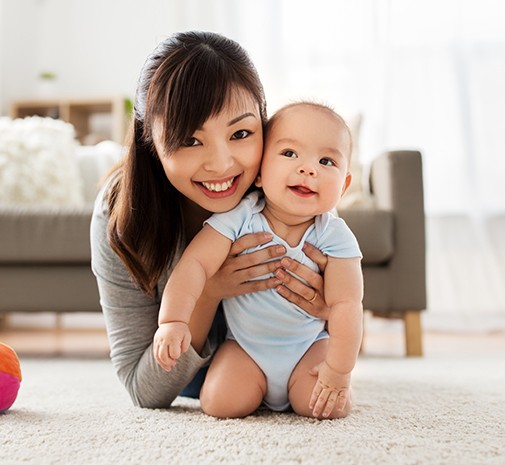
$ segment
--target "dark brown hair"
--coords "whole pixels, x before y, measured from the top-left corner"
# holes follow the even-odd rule
[[[210,117],[217,115],[227,103],[234,89],[244,89],[257,101],[262,121],[266,121],[266,107],[263,89],[255,68],[244,49],[237,43],[218,34],[206,32],[185,32],[175,34],[161,42],[147,60],[140,74],[134,105],[134,116],[129,136],[127,155],[111,185],[108,198],[110,215],[108,238],[112,248],[121,259],[139,287],[147,293],[152,294],[164,269],[173,263],[178,247],[182,245],[184,229],[180,194],[168,180],[154,146],[152,137],[153,125],[161,123],[162,141],[168,153],[177,149]]]

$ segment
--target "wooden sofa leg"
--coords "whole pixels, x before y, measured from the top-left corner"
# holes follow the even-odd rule
[[[3,313],[0,313],[0,331],[2,331],[7,328],[7,314]]]
[[[406,354],[408,356],[422,356],[423,354],[422,338],[421,315],[421,311],[407,311],[404,315],[405,334]]]

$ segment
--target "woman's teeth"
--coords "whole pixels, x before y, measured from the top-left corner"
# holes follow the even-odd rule
[[[235,178],[234,178],[222,183],[212,183],[202,182],[203,186],[210,191],[216,192],[220,192],[225,191],[231,188],[232,185]]]

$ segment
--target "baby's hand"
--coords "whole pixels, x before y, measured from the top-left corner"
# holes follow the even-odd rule
[[[153,345],[153,351],[155,359],[160,366],[167,371],[171,371],[172,367],[176,365],[176,362],[180,355],[188,350],[191,340],[191,334],[188,325],[183,322],[168,322],[160,325],[154,336]]]
[[[314,417],[318,417],[322,414],[323,417],[328,417],[335,408],[339,412],[343,413],[346,405],[350,400],[350,385],[351,373],[340,373],[333,369],[324,361],[312,370],[310,374],[319,375],[314,387],[309,404]]]

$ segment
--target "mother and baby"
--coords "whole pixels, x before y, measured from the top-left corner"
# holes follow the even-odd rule
[[[179,394],[200,398],[201,409],[211,416],[233,418],[248,416],[262,405],[276,411],[292,410],[300,415],[321,418],[344,418],[351,409],[351,376],[361,344],[363,284],[358,243],[343,221],[331,213],[350,183],[351,134],[343,119],[329,107],[311,102],[289,103],[267,120],[264,93],[255,68],[244,49],[234,41],[214,33],[188,32],[176,34],[161,42],[147,60],[140,75],[134,106],[134,119],[126,157],[102,187],[96,202],[91,227],[92,265],[97,281],[111,349],[112,363],[136,406],[166,409]]]

